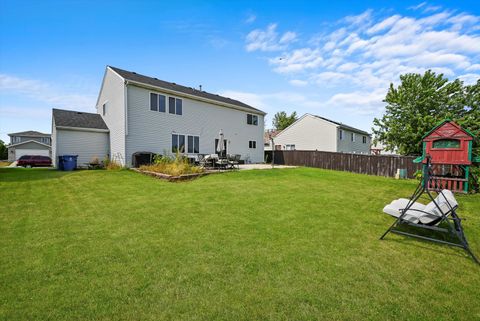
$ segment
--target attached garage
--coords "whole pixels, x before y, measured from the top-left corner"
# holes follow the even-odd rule
[[[48,145],[32,140],[28,141],[8,146],[9,153],[8,158],[11,162],[17,160],[22,156],[27,155],[34,155],[47,156],[51,157],[51,147]]]
[[[77,167],[85,167],[95,158],[102,160],[106,157],[110,157],[109,138],[109,132],[108,128],[99,114],[72,111],[53,109],[52,132],[52,151],[54,164],[57,165],[58,160],[58,156],[67,155],[78,155],[77,162]]]

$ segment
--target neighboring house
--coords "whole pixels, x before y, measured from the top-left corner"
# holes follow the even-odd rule
[[[388,151],[386,150],[384,145],[380,142],[375,143],[377,144],[371,146],[371,154],[376,155],[397,155],[399,154],[395,151]]]
[[[271,138],[275,138],[281,131],[280,130],[276,130],[273,129],[265,131],[264,136],[264,150],[267,151],[271,151],[272,149],[271,142]]]
[[[107,148],[109,157],[126,166],[132,166],[132,155],[139,152],[146,152],[174,154],[177,150],[189,155],[216,153],[216,142],[221,130],[224,135],[227,153],[240,155],[247,162],[262,162],[264,153],[263,144],[264,120],[265,113],[253,107],[239,101],[187,87],[116,68],[107,66],[96,105],[97,115],[104,121],[105,127],[103,134],[108,138]],[[78,136],[93,132],[90,127],[83,128],[81,124],[72,129],[59,128],[54,112],[52,136],[57,149],[54,153],[56,157],[65,152],[59,147],[59,143],[66,139],[61,136],[69,134],[68,140],[85,141]],[[91,146],[87,143],[77,150],[74,143],[68,152],[79,155],[85,159],[97,152],[96,142]]]
[[[52,114],[52,155],[54,166],[56,166],[60,155],[78,155],[77,162],[77,166],[84,167],[89,163],[96,158],[100,161],[109,156],[109,130],[101,116],[98,114],[57,109],[53,109]]]
[[[371,135],[367,132],[347,125],[318,116],[307,113],[277,135],[274,139],[275,148],[278,150],[311,150],[365,154],[370,154]]]
[[[36,155],[47,156],[51,157],[51,135],[34,131],[26,131],[22,132],[8,134],[10,137],[10,143],[8,146],[8,161],[12,162],[19,159],[22,155]]]

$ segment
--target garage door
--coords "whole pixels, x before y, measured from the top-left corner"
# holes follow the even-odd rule
[[[49,151],[50,150],[42,149],[16,149],[15,153],[16,159],[17,161],[21,156],[28,155],[35,155],[46,156],[50,156]]]

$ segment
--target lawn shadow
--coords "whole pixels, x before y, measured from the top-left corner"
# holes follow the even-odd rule
[[[48,180],[55,179],[70,175],[73,175],[77,172],[73,171],[60,171],[53,168],[0,168],[0,182],[4,183],[13,182],[22,182],[44,180]]]
[[[424,249],[429,251],[438,253],[439,252],[445,255],[455,257],[472,259],[469,253],[462,248],[446,244],[436,243],[432,241],[401,235],[396,235],[399,237],[391,238],[386,238],[385,240],[391,241],[399,243]],[[442,241],[446,241],[459,244],[458,240],[448,235],[442,233],[426,230],[409,226],[404,226],[399,230],[420,236],[432,237]],[[433,248],[431,246],[427,246],[427,244],[433,244],[438,245]]]

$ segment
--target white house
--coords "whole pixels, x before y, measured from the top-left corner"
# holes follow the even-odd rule
[[[8,146],[8,161],[12,162],[19,159],[22,155],[34,155],[47,156],[51,157],[51,135],[35,131],[23,131],[25,132],[10,133],[10,143]]]
[[[367,132],[347,125],[318,116],[307,113],[277,135],[274,139],[275,149],[280,150],[312,150],[338,152],[366,154],[370,154],[371,135]]]
[[[107,66],[96,105],[97,113],[105,124],[105,129],[100,123],[95,125],[103,128],[83,128],[84,124],[75,124],[75,129],[59,128],[56,122],[55,111],[52,123],[52,140],[55,146],[53,150],[54,158],[67,152],[64,146],[71,146],[67,153],[80,155],[84,159],[94,154],[89,150],[96,147],[100,138],[91,146],[84,142],[90,139],[80,137],[102,130],[108,141],[107,148],[109,157],[126,166],[132,166],[132,155],[139,152],[149,152],[161,154],[172,154],[179,150],[189,155],[216,153],[216,140],[221,130],[224,134],[226,153],[233,154],[240,154],[242,159],[248,162],[263,162],[263,154],[264,112],[239,101],[187,87],[113,67]]]

